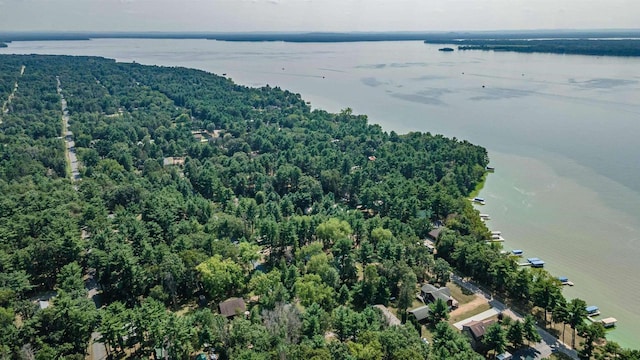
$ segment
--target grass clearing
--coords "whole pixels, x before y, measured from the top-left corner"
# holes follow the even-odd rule
[[[463,305],[471,302],[476,299],[476,294],[470,293],[453,282],[449,282],[446,286],[450,289],[451,296],[459,302],[459,305]]]

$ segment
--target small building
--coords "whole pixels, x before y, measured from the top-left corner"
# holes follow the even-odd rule
[[[440,234],[444,228],[443,227],[439,227],[430,231],[427,235],[427,237],[433,241],[437,241]]]
[[[511,353],[510,353],[506,351],[503,353],[499,354],[496,356],[496,360],[510,360],[513,358]]]
[[[516,250],[512,250],[512,254],[516,256],[522,256],[523,254],[523,250],[517,249]]]
[[[419,325],[420,324],[426,322],[427,319],[429,314],[429,307],[426,305],[410,310],[409,312],[413,317]]]
[[[458,308],[458,301],[454,299],[451,295],[450,291],[447,287],[443,287],[437,288],[431,284],[424,284],[421,288],[420,296],[421,296],[425,304],[432,303],[436,301],[436,299],[441,299],[445,301],[450,308]]]
[[[473,320],[463,325],[462,332],[470,338],[472,347],[477,350],[483,346],[482,341],[488,327],[496,322],[493,318],[488,320],[479,321]]]
[[[402,324],[400,320],[392,313],[389,310],[386,306],[379,304],[378,305],[374,305],[374,307],[379,309],[385,317],[387,325],[390,326],[399,326]]]
[[[246,304],[242,298],[233,297],[224,301],[219,304],[219,311],[221,315],[228,318],[233,317],[246,311]]]

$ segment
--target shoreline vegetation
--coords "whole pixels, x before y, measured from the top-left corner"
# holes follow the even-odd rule
[[[477,183],[475,187],[470,193],[468,197],[470,198],[474,198],[478,196],[484,187],[486,183],[487,177],[491,172],[489,171],[485,171],[485,172],[482,176],[481,180]]]
[[[454,270],[496,295],[529,310],[542,309],[545,322],[571,324],[573,339],[578,332],[593,340],[579,346],[584,356],[626,352],[638,359],[636,350],[593,348],[594,341],[605,337],[600,324],[585,325],[586,303],[580,299],[565,300],[560,282],[545,270],[523,268],[497,244],[488,243],[492,236],[467,197],[482,186],[489,160],[486,149],[470,142],[422,132],[390,133],[347,108],[336,114],[313,109],[297,94],[275,87],[251,88],[235,84],[227,78],[194,69],[142,65],[95,57],[27,55],[0,55],[0,100],[9,95],[20,75],[20,85],[0,127],[0,260],[0,318],[4,327],[0,335],[0,353],[17,359],[27,349],[38,358],[83,358],[94,330],[112,357],[148,358],[159,350],[172,358],[189,358],[203,352],[214,353],[221,359],[319,358],[478,359],[498,349],[521,350],[538,341],[535,332],[526,332],[517,322],[492,325],[497,341],[473,350],[467,337],[447,324],[448,312],[446,300],[435,300],[424,322],[413,321],[410,312],[424,283],[447,285]],[[82,174],[77,184],[67,179],[64,140],[60,138],[61,98],[57,92],[56,79],[60,78]],[[424,242],[440,224],[435,257]],[[400,319],[390,317],[373,305],[394,310]],[[435,340],[428,345],[420,338],[423,331]]]

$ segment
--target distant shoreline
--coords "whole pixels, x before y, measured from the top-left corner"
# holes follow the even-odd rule
[[[534,39],[530,40],[522,39],[469,39],[452,41],[448,39],[424,40],[428,44],[449,44],[458,45],[458,50],[462,51],[467,50],[498,51],[529,53],[545,53],[600,56],[616,56],[633,57],[640,56],[640,38],[626,39],[606,39],[602,38],[592,39],[582,39]]]
[[[224,41],[238,41],[253,42],[272,41],[295,42],[358,42],[381,41],[425,41],[439,43],[457,41],[461,39],[472,40],[485,40],[489,39],[506,40],[551,39],[583,39],[596,38],[607,39],[640,38],[640,29],[606,29],[602,30],[542,30],[474,31],[438,32],[434,31],[414,32],[243,32],[230,33],[216,32],[0,32],[0,43],[14,41],[41,41],[84,40],[114,38],[119,39],[202,39]]]

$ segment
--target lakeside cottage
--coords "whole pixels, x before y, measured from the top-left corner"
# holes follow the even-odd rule
[[[426,284],[421,287],[420,297],[425,304],[432,303],[436,301],[436,299],[441,299],[446,302],[450,309],[454,309],[458,307],[459,303],[451,295],[450,289],[446,287],[442,287],[438,288],[431,284]]]
[[[425,305],[411,310],[409,312],[413,317],[418,324],[422,324],[425,323],[428,317],[429,313],[429,305]]]
[[[483,346],[483,342],[482,341],[486,332],[486,329],[491,325],[497,321],[493,319],[479,321],[473,320],[463,325],[462,332],[471,340],[471,344],[473,348],[477,350]]]

